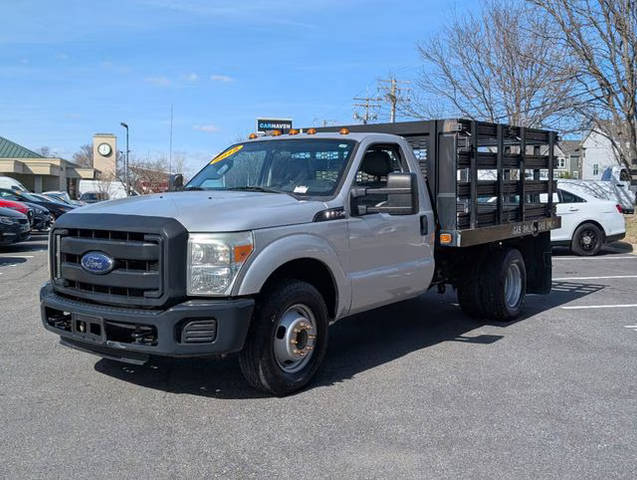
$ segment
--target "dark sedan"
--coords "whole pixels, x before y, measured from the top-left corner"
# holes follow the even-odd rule
[[[27,216],[13,209],[0,207],[0,245],[5,245],[19,242],[28,239],[30,235],[30,231],[31,227]]]
[[[5,189],[0,189],[0,198],[5,199],[23,202],[30,202],[45,208],[48,209],[52,216],[56,219],[63,214],[71,211],[74,207],[70,205],[55,201],[46,197],[34,194],[28,192]]]
[[[32,229],[39,231],[48,231],[53,221],[53,217],[48,209],[40,205],[30,202],[23,202],[30,207],[33,212],[32,223]]]

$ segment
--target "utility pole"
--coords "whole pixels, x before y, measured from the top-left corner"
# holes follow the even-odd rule
[[[169,149],[169,177],[172,173],[172,153],[173,131],[173,106],[171,103],[170,110],[170,128]]]
[[[129,170],[129,151],[130,153],[129,144],[129,128],[127,124],[121,121],[121,126],[125,128],[126,132],[126,146],[125,169],[125,175],[126,191],[126,195],[129,196],[130,194]]]
[[[354,97],[353,100],[359,102],[352,105],[355,107],[359,107],[364,109],[364,113],[362,114],[357,111],[354,112],[353,117],[355,120],[362,121],[363,124],[367,124],[371,120],[377,120],[377,115],[376,111],[380,108],[380,103],[378,103],[384,99],[377,97]]]
[[[399,81],[393,75],[388,79],[382,79],[378,81],[381,85],[381,89],[384,93],[383,97],[390,105],[390,122],[393,123],[396,121],[396,115],[397,105],[402,102],[409,102],[408,98],[403,97],[403,92],[409,91],[411,89],[400,87],[400,84],[409,84],[409,81]]]

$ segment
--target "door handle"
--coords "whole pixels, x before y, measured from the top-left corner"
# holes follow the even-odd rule
[[[579,211],[579,208],[571,207],[570,206],[569,211],[575,212],[573,211]]]
[[[428,219],[427,215],[421,215],[420,218],[420,232],[423,236],[428,234]]]

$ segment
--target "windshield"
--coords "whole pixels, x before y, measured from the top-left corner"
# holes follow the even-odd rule
[[[319,139],[288,139],[280,140],[261,141],[235,145],[217,156],[188,183],[185,189],[223,190],[250,190],[308,196],[330,196],[334,194],[356,142],[349,140]]]
[[[27,192],[19,192],[20,196],[24,198],[27,201],[38,202],[42,201],[41,199],[34,195]]]

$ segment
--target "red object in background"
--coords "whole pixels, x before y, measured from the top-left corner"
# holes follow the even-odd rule
[[[29,207],[26,205],[24,203],[10,200],[6,200],[0,199],[0,207],[10,208],[18,211],[23,214],[28,215]]]

